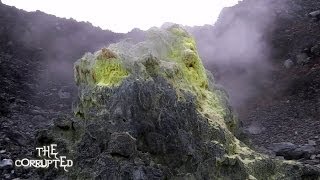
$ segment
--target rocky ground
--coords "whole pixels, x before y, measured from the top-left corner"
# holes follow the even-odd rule
[[[320,39],[319,36],[319,15],[315,15],[320,7],[319,1],[289,1],[287,4],[288,10],[279,15],[278,24],[275,28],[272,40],[274,56],[272,60],[273,68],[271,72],[272,78],[263,86],[264,90],[257,96],[248,101],[247,106],[238,109],[240,119],[243,121],[246,127],[245,129],[251,138],[252,144],[262,151],[273,154],[279,145],[278,143],[291,143],[297,145],[288,148],[282,155],[289,159],[298,159],[303,162],[319,166],[320,162],[320,96],[320,63],[318,43]],[[304,157],[302,156],[286,157],[292,155],[294,149],[306,145],[312,145],[311,149],[305,149],[309,155]],[[283,151],[281,148],[276,151]]]
[[[320,123],[319,119],[320,115],[319,77],[319,62],[315,59],[312,64],[304,65],[298,65],[289,69],[282,68],[283,71],[279,74],[280,79],[276,80],[265,96],[255,99],[249,107],[249,110],[239,116],[245,121],[246,130],[250,135],[252,142],[255,146],[261,147],[265,150],[271,150],[275,147],[274,143],[289,142],[301,146],[307,144],[314,146],[314,148],[308,157],[296,157],[294,158],[305,162],[320,165],[320,138]]]
[[[320,147],[319,131],[320,127],[320,74],[319,47],[319,17],[320,2],[315,0],[273,1],[274,0],[254,1],[247,0],[233,7],[224,9],[217,23],[213,26],[196,27],[190,30],[198,41],[199,50],[208,68],[215,74],[215,78],[223,85],[229,93],[235,109],[244,126],[244,131],[249,137],[250,144],[258,150],[275,156],[274,147],[280,145],[275,143],[292,143],[296,145],[289,148],[288,153],[292,153],[294,149],[307,144],[312,146],[311,151],[307,157],[297,156],[293,158],[307,163],[319,165],[320,161],[319,155]],[[244,46],[244,53],[237,50]],[[254,39],[255,34],[264,35]],[[241,39],[242,32],[247,39]],[[213,47],[208,46],[215,43]]]

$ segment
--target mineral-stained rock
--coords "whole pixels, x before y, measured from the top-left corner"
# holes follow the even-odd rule
[[[79,90],[79,98],[74,107],[75,114],[80,118],[76,123],[80,126],[72,130],[65,130],[63,137],[58,133],[53,133],[57,138],[65,138],[70,152],[69,157],[73,157],[74,165],[68,175],[72,178],[87,179],[95,178],[100,179],[287,179],[299,179],[303,177],[319,177],[319,170],[309,168],[294,162],[275,160],[257,153],[246,146],[234,136],[238,131],[238,124],[228,103],[225,92],[216,86],[211,75],[205,70],[198,55],[194,39],[176,24],[165,29],[150,28],[148,38],[145,42],[136,43],[126,40],[103,49],[93,54],[89,53],[75,63],[75,77]]]
[[[114,155],[118,155],[126,157],[130,157],[131,156],[135,153],[136,149],[136,140],[131,136],[127,133],[114,133],[112,134],[111,135],[110,140],[108,148],[109,152]]]

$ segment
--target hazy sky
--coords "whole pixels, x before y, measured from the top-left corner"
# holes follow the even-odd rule
[[[114,0],[110,1],[106,0],[1,0],[5,4],[15,6],[18,8],[30,11],[40,10],[47,13],[55,15],[59,17],[73,18],[79,21],[89,21],[94,25],[99,26],[104,29],[108,29],[117,32],[127,32],[136,27],[145,30],[153,26],[160,26],[165,22],[172,22],[180,24],[193,26],[194,25],[213,24],[216,20],[222,8],[236,4],[239,0],[156,0]]]

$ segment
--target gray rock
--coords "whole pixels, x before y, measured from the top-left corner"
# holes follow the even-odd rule
[[[68,92],[64,92],[63,89],[60,89],[58,93],[58,96],[62,99],[67,99],[71,97],[71,94]]]
[[[310,158],[312,160],[316,159],[316,155],[311,155]]]
[[[314,146],[316,145],[316,141],[312,140],[308,140],[308,144]]]
[[[162,135],[157,133],[151,132],[153,133],[148,133],[146,137],[146,141],[148,145],[150,152],[155,153],[164,153],[165,151],[165,137]]]
[[[294,64],[294,62],[290,59],[286,59],[288,60],[284,61],[284,66],[288,69],[290,69]]]
[[[6,174],[4,175],[5,179],[10,179],[11,175],[10,174]]]
[[[313,160],[307,159],[309,160],[305,160],[304,159],[303,164],[305,164],[309,166],[314,166],[320,163],[319,160],[315,159]]]
[[[41,115],[37,115],[32,118],[32,123],[42,123],[46,121],[46,119]]]
[[[320,44],[318,44],[314,46],[311,48],[311,53],[312,53],[317,56],[320,56]]]
[[[68,130],[72,128],[72,120],[66,118],[60,117],[58,118],[54,118],[53,121],[54,126],[55,126],[63,130]]]
[[[309,63],[311,58],[309,57],[308,56],[306,53],[302,53],[300,54],[299,54],[296,56],[297,64],[301,64],[300,65]]]
[[[2,154],[6,152],[6,150],[0,150],[0,154]]]
[[[282,142],[280,143],[273,143],[271,148],[276,154],[279,153],[290,151],[292,151],[298,147],[294,144],[289,142]]]
[[[312,145],[306,144],[308,145],[298,146],[293,144],[289,142],[284,142],[280,143],[274,143],[271,148],[275,153],[278,156],[283,156],[284,158],[289,160],[294,159],[309,158],[315,151],[315,147]]]
[[[147,180],[148,179],[145,174],[145,173],[142,168],[140,168],[136,170],[133,172],[133,179],[136,180]]]
[[[110,152],[110,154],[116,155],[120,155],[125,157],[129,157],[135,153],[136,149],[136,139],[131,136],[130,134],[126,133],[122,132],[124,133],[115,133],[111,134],[111,137],[108,148],[108,152]]]
[[[294,156],[295,154],[296,158],[294,159],[299,159],[303,157],[310,157],[311,155],[311,154],[315,153],[315,149],[316,150],[314,146],[312,145],[306,144],[308,145],[304,145],[295,149],[292,155]]]
[[[10,159],[2,159],[4,160],[0,161],[0,169],[9,168],[13,166],[13,161]]]
[[[310,12],[308,15],[312,17],[316,17],[320,15],[320,10],[318,10],[316,11]]]

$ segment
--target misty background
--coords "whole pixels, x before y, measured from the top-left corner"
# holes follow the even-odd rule
[[[219,83],[226,89],[230,96],[230,100],[235,109],[239,108],[245,104],[251,98],[257,96],[269,82],[271,77],[272,67],[270,60],[272,56],[270,45],[270,37],[273,32],[273,25],[277,15],[277,8],[283,8],[286,6],[285,1],[276,1],[272,0],[266,1],[258,0],[260,1],[249,1],[241,2],[235,7],[224,8],[220,14],[217,22],[213,25],[209,25],[189,27],[185,27],[188,31],[192,33],[196,40],[199,53],[206,67],[214,74],[215,80]],[[13,48],[15,44],[22,44],[32,50],[38,56],[34,58],[40,60],[37,66],[41,66],[42,70],[38,74],[37,80],[38,84],[34,89],[39,89],[48,93],[56,87],[62,87],[62,91],[70,92],[75,97],[77,92],[73,80],[73,63],[86,52],[93,52],[103,47],[126,38],[132,38],[138,41],[144,38],[145,32],[137,28],[134,29],[128,33],[116,33],[93,26],[88,22],[78,22],[72,19],[58,18],[52,15],[48,15],[40,11],[32,12],[17,11],[13,6],[6,12],[1,14],[3,19],[12,19],[11,26],[2,28],[3,33],[7,33],[10,41],[3,40],[5,44],[11,48],[5,48],[4,51],[17,51],[17,49]],[[49,96],[48,101],[57,101],[55,97]],[[43,105],[48,104],[39,99]]]
[[[217,82],[223,85],[230,95],[231,102],[234,107],[238,108],[247,103],[247,101],[263,92],[264,87],[268,85],[272,77],[271,73],[273,68],[271,59],[273,58],[271,42],[277,16],[277,10],[287,8],[286,1],[273,1],[252,1],[240,2],[236,7],[224,8],[214,26],[195,27],[190,29],[196,38],[199,52],[206,66],[215,76]]]

